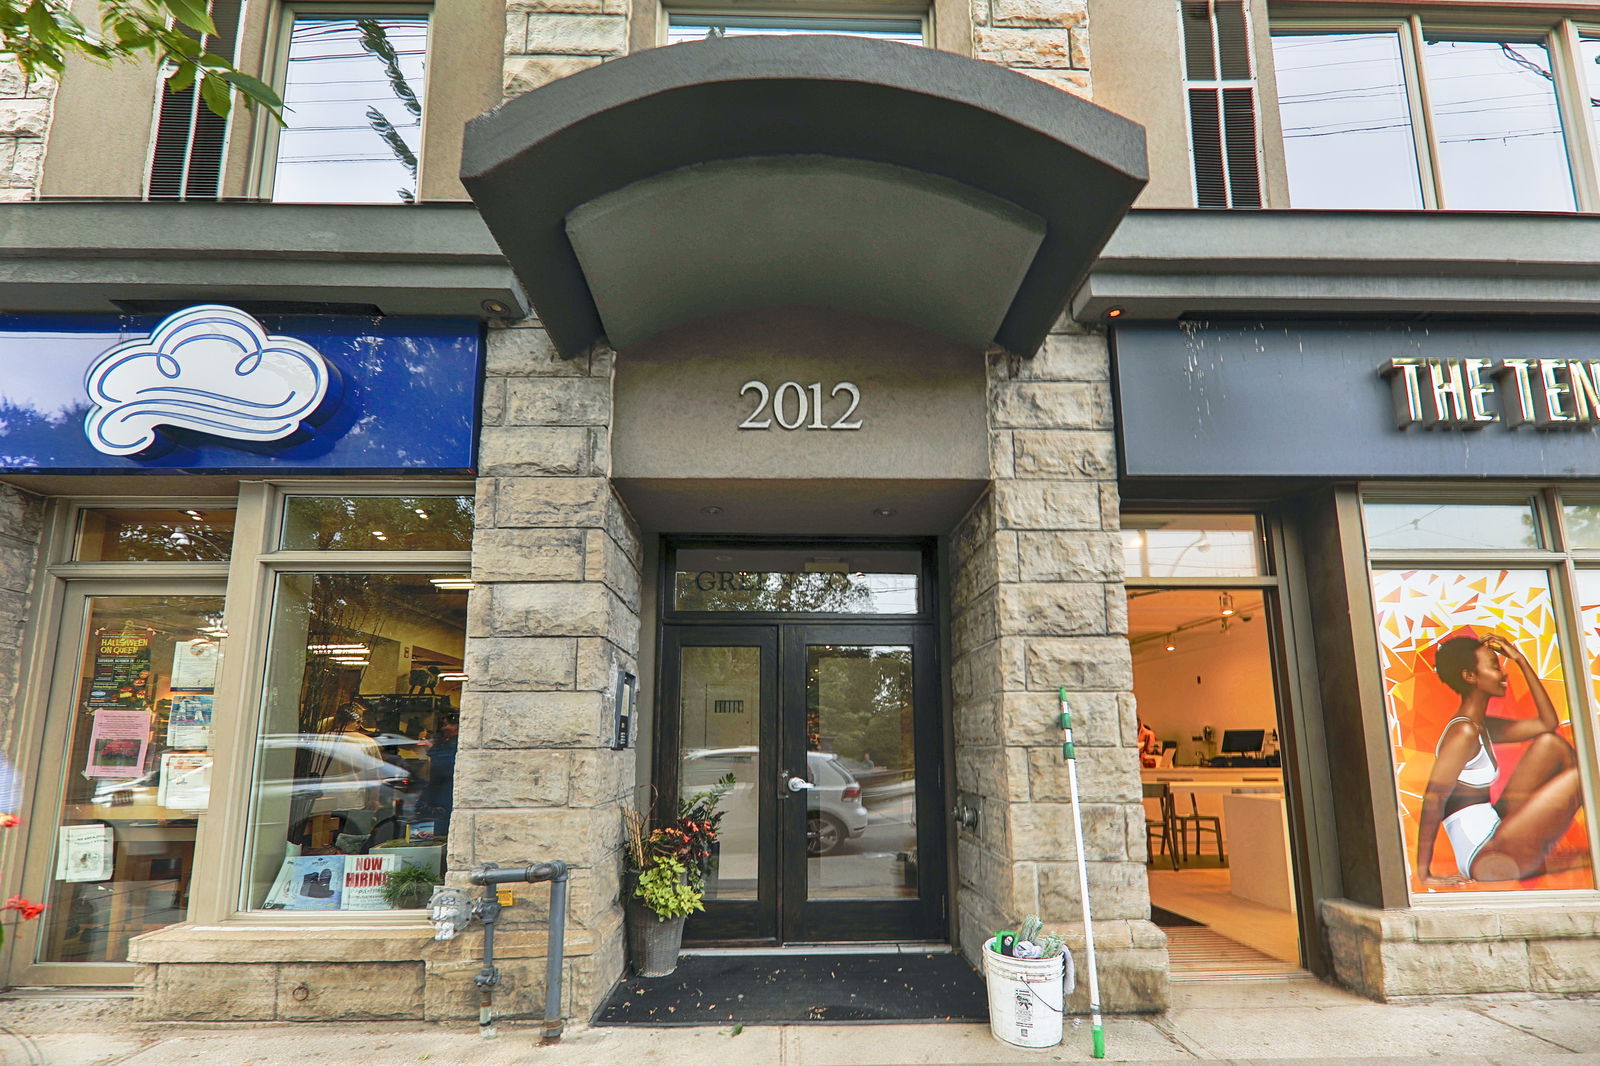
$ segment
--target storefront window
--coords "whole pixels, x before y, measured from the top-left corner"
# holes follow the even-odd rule
[[[1367,500],[1364,505],[1367,544],[1374,549],[1538,549],[1545,543],[1531,501],[1525,498],[1516,501],[1471,503],[1441,501]]]
[[[1125,517],[1122,532],[1125,570],[1128,577],[1178,578],[1255,576],[1264,573],[1256,517],[1249,515],[1132,514]]]
[[[79,561],[227,561],[230,555],[235,521],[234,509],[207,507],[203,509],[106,508],[87,508],[80,512],[75,542],[74,558]]]
[[[840,554],[790,550],[685,549],[678,550],[674,580],[674,609],[681,611],[717,611],[880,615],[917,613],[920,609],[921,552],[914,551],[865,551]]]
[[[471,496],[291,496],[286,499],[280,547],[285,550],[373,551],[469,551],[475,502]]]
[[[1550,575],[1546,569],[1375,568],[1372,578],[1390,738],[1405,850],[1414,894],[1594,888],[1595,884],[1578,753]]]
[[[460,573],[286,573],[278,576],[274,593],[261,724],[257,747],[244,905],[248,908],[274,910],[374,910],[421,906],[429,891],[424,883],[416,897],[398,899],[391,890],[407,877],[438,881],[450,827],[469,581]],[[399,876],[408,867],[424,873]]]
[[[168,596],[116,595],[87,598],[84,635],[68,731],[54,863],[39,940],[39,962],[123,962],[130,938],[186,918],[198,818],[211,804],[213,702],[221,654],[223,597],[214,595]]]

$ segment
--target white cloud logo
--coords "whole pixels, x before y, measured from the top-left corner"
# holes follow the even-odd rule
[[[155,443],[157,426],[171,426],[244,441],[270,441],[289,436],[321,403],[329,390],[330,370],[324,358],[306,342],[289,337],[269,336],[251,315],[224,305],[199,305],[174,313],[159,324],[148,337],[120,344],[104,352],[88,370],[85,386],[94,406],[85,418],[85,434],[96,449],[109,455],[133,455]]]

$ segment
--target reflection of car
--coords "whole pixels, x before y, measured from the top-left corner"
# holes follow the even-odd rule
[[[257,788],[264,801],[278,795],[316,803],[316,810],[337,810],[363,808],[372,788],[380,788],[380,799],[392,800],[394,792],[410,790],[414,779],[411,770],[382,758],[384,750],[375,740],[360,734],[340,733],[327,734],[299,733],[295,734],[269,734],[260,738],[257,765]]]
[[[757,802],[753,791],[758,777],[758,748],[750,747],[688,750],[683,753],[680,792],[686,797],[714,786],[725,774],[733,773],[734,785],[720,805],[724,813],[719,833],[724,874],[728,871],[733,855],[754,857]],[[868,826],[868,813],[861,803],[861,785],[832,753],[808,752],[809,779],[814,787],[807,791],[807,853],[816,856],[834,853],[846,840],[860,836]]]

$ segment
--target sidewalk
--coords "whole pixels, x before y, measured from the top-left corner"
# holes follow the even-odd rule
[[[751,1026],[736,1034],[729,1028],[595,1028],[573,1025],[558,1045],[539,1047],[537,1030],[523,1023],[501,1023],[497,1039],[485,1040],[473,1027],[447,1028],[418,1023],[216,1024],[142,1023],[129,1019],[131,999],[70,999],[14,995],[0,1000],[0,1062],[5,1066],[441,1066],[902,1066],[1091,1061],[1088,1021],[1068,1030],[1063,1046],[1037,1053],[1001,1045],[983,1025],[923,1023]],[[1162,1016],[1114,1017],[1106,1022],[1107,1061],[1167,1063],[1224,1061],[1243,1064],[1382,1063],[1386,1066],[1511,1066],[1525,1063],[1600,1066],[1600,998],[1458,997],[1408,1005],[1379,1005],[1309,979],[1174,983],[1172,1009]]]

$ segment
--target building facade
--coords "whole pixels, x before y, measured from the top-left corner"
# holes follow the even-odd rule
[[[1152,0],[731,6],[590,2],[216,4],[214,47],[283,89],[289,125],[244,113],[219,121],[148,68],[71,65],[59,83],[0,79],[0,404],[0,707],[22,825],[0,838],[6,887],[50,906],[4,945],[8,985],[137,985],[154,1017],[199,1020],[476,1017],[481,932],[436,942],[422,909],[381,889],[405,867],[460,886],[475,865],[561,860],[571,867],[564,1012],[588,1019],[625,970],[622,810],[662,812],[732,774],[707,909],[687,926],[690,945],[933,944],[977,956],[991,932],[1036,913],[1082,947],[1075,855],[1087,855],[1104,1006],[1158,1012],[1208,930],[1253,968],[1304,969],[1372,996],[1600,990],[1600,895],[1595,891],[1600,370],[1593,271],[1600,157],[1587,72],[1600,51],[1600,7]],[[550,922],[543,889],[532,887],[500,919],[498,1012],[540,1016]],[[1060,753],[1060,697],[1072,707],[1085,821],[1077,841]]]

